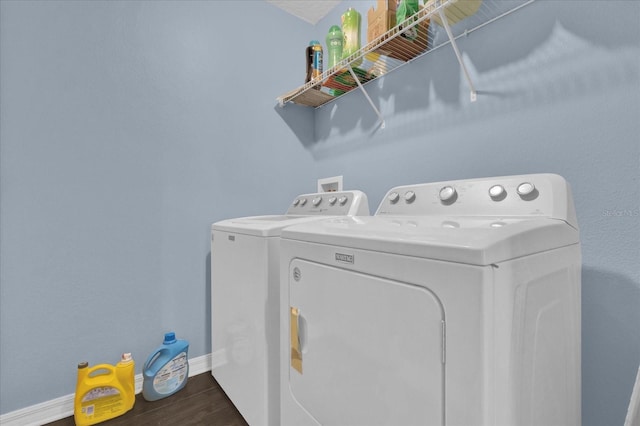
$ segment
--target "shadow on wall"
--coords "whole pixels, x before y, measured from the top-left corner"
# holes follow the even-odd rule
[[[347,94],[337,101],[316,109],[289,104],[285,108],[276,107],[278,112],[300,141],[315,157],[320,159],[386,142],[390,139],[397,140],[455,128],[461,124],[503,116],[510,113],[609,91],[638,81],[640,72],[637,61],[640,51],[636,46],[611,47],[592,40],[573,25],[565,26],[551,14],[540,16],[541,10],[535,10],[533,15],[545,22],[536,21],[536,27],[525,41],[509,44],[499,43],[499,51],[483,49],[487,36],[479,33],[459,40],[464,60],[478,93],[478,102],[470,103],[469,89],[450,46],[446,45],[416,60],[414,65],[403,67],[366,85],[367,91],[385,119],[385,130],[380,132],[378,119],[358,89]],[[500,21],[496,30],[512,34],[517,32],[516,26],[522,21],[508,17]],[[310,113],[301,120],[300,107]]]
[[[417,71],[407,67],[385,78],[392,79],[399,76],[399,81],[382,81],[383,87],[374,87],[369,91],[374,99],[379,99],[379,107],[386,118],[384,132],[373,132],[373,138],[363,137],[367,129],[377,129],[376,116],[363,101],[359,107],[354,106],[359,99],[353,98],[330,105],[326,112],[316,111],[316,143],[310,148],[317,159],[370,146],[374,143],[384,143],[391,137],[398,140],[440,132],[466,124],[505,116],[512,113],[594,95],[634,84],[640,79],[637,59],[640,55],[640,49],[634,47],[610,48],[600,47],[572,33],[557,22],[546,40],[522,59],[482,72],[478,71],[468,55],[462,54],[472,79],[478,90],[478,100],[472,104],[462,73],[453,60],[427,66],[429,75],[449,75],[449,86],[453,81],[457,87],[447,88],[441,77],[419,79]],[[452,93],[456,94],[457,100],[448,99]],[[451,69],[456,69],[457,77],[451,75]],[[360,131],[353,131],[354,125],[360,126]]]
[[[289,104],[285,107],[281,107],[277,104],[274,108],[275,112],[280,115],[290,128],[302,145],[307,148],[311,148],[315,141],[314,131],[315,125],[315,120],[314,116],[315,110],[311,108],[294,104]]]
[[[621,425],[624,423],[633,385],[640,361],[640,284],[618,274],[606,271],[583,268],[582,275],[582,337],[582,400],[590,402],[582,407],[582,422],[583,426]]]

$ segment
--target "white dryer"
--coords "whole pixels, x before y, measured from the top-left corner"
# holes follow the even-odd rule
[[[581,257],[578,228],[570,188],[562,177],[550,173],[402,186],[389,191],[374,216],[338,218],[291,226],[283,231],[281,241],[281,425],[403,425],[580,425],[581,421]]]
[[[212,374],[245,419],[249,424],[262,426],[279,424],[279,255],[279,239],[282,229],[293,224],[307,222],[332,216],[355,215],[370,215],[367,196],[359,190],[327,193],[306,194],[297,196],[284,215],[257,216],[225,220],[213,224],[211,230],[211,306],[212,328]]]

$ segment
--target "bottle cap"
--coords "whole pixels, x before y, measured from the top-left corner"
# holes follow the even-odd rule
[[[340,32],[341,32],[341,28],[339,26],[335,25],[334,25],[330,27],[329,32],[329,33]]]
[[[309,42],[309,46],[318,45],[320,44],[320,42],[316,40],[312,40]]]
[[[164,340],[164,344],[171,344],[176,342],[175,332],[169,332],[165,334]]]
[[[121,357],[121,362],[128,362],[132,361],[132,358],[131,353],[123,353]]]
[[[86,367],[88,367],[88,363],[89,362],[85,361],[78,364],[78,369],[88,368]]]

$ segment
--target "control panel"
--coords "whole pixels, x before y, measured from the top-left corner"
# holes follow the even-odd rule
[[[549,217],[565,220],[577,229],[577,223],[570,188],[563,177],[553,174],[532,174],[526,175],[497,177],[410,185],[392,188],[385,196],[376,211],[376,215],[417,215],[486,216],[524,216]]]
[[[299,195],[295,198],[287,211],[286,215],[302,215],[306,216],[311,215],[356,215],[369,216],[369,209],[368,200],[366,196],[362,191],[325,192]]]

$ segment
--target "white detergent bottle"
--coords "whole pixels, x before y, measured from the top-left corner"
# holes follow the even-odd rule
[[[143,367],[143,389],[142,391],[144,399],[148,401],[153,401],[170,396],[184,387],[187,381],[189,368],[188,359],[188,351],[189,343],[185,340],[177,340],[174,332],[165,333],[164,342],[149,357]]]

